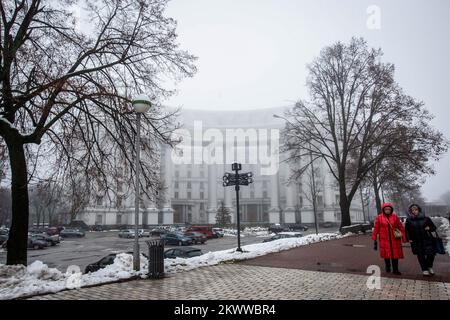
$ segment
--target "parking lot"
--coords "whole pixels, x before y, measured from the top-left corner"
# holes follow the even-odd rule
[[[68,266],[75,265],[79,266],[83,270],[89,264],[97,261],[110,253],[132,251],[134,240],[121,238],[118,237],[118,231],[108,231],[104,232],[87,232],[85,238],[72,238],[62,239],[60,244],[52,247],[48,247],[42,250],[34,250],[30,249],[28,252],[28,264],[38,260],[42,261],[50,267],[55,267],[62,271],[66,270]],[[222,238],[214,239],[210,239],[204,244],[193,245],[193,247],[200,248],[203,253],[235,248],[237,247],[237,236],[225,236]],[[261,243],[264,239],[268,237],[243,234],[241,241],[242,246],[255,243]],[[147,247],[146,241],[159,238],[145,237],[139,239],[141,252],[147,252]],[[6,263],[6,249],[0,252],[0,263]],[[334,232],[334,229],[324,229],[319,232]],[[315,231],[311,229],[306,232],[301,233],[308,234]],[[168,245],[166,248],[174,247]]]

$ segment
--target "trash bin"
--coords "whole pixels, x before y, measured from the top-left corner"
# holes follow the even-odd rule
[[[161,240],[157,240],[153,241],[146,241],[149,249],[148,260],[148,277],[152,279],[158,279],[164,277],[164,242]]]

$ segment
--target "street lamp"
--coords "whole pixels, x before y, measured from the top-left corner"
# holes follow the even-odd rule
[[[239,163],[232,163],[232,169],[235,173],[225,173],[223,177],[223,187],[231,186],[235,186],[236,195],[237,217],[238,247],[236,251],[242,252],[240,244],[240,214],[239,195],[240,185],[248,185],[253,182],[253,175],[251,172],[240,174],[239,173],[243,166]]]
[[[136,174],[135,193],[135,228],[133,258],[133,268],[136,272],[140,270],[139,238],[138,231],[139,219],[140,197],[140,148],[141,150],[140,140],[141,114],[146,112],[150,109],[151,105],[150,99],[147,95],[141,94],[133,98],[132,104],[133,108],[136,113],[137,117],[137,125],[135,141],[136,156],[135,169]]]

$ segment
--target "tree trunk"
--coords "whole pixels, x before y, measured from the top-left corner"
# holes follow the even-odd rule
[[[379,214],[381,211],[381,200],[379,191],[378,182],[376,178],[374,178],[373,183],[374,193],[376,205],[377,211]]]
[[[345,226],[347,226],[351,225],[350,208],[351,201],[350,203],[350,200],[349,202],[345,191],[340,190],[340,199],[341,219],[341,224],[340,229]]]
[[[28,186],[27,167],[23,145],[18,138],[14,138],[7,142],[12,178],[11,188],[12,196],[12,219],[8,242],[7,243],[7,265],[22,264],[27,266],[28,223],[29,225],[29,207]]]

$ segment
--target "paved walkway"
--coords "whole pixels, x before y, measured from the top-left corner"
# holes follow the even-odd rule
[[[381,278],[381,290],[369,289],[366,284],[368,276],[352,274],[310,271],[294,269],[254,266],[239,264],[223,264],[217,266],[200,268],[189,272],[178,273],[160,280],[137,280],[69,291],[35,297],[31,299],[46,300],[89,300],[93,299],[104,300],[118,299],[155,300],[177,300],[224,299],[231,300],[240,299],[263,300],[280,299],[285,300],[308,299],[350,299],[354,300],[369,299],[401,299],[427,300],[431,299],[450,300],[450,283],[434,282],[404,279]]]
[[[398,276],[384,273],[384,262],[379,256],[379,251],[373,251],[373,242],[369,235],[358,235],[331,241],[327,241],[300,247],[293,249],[263,256],[242,262],[242,264],[258,266],[284,268],[343,273],[366,274],[368,266],[373,265],[378,265],[382,271],[382,276],[398,278]],[[410,244],[404,244],[403,252],[406,258],[399,261],[399,268],[402,273],[400,278],[441,282],[450,282],[450,255],[437,255],[435,260],[434,267],[436,275],[432,277],[424,277],[416,257],[411,252]]]

